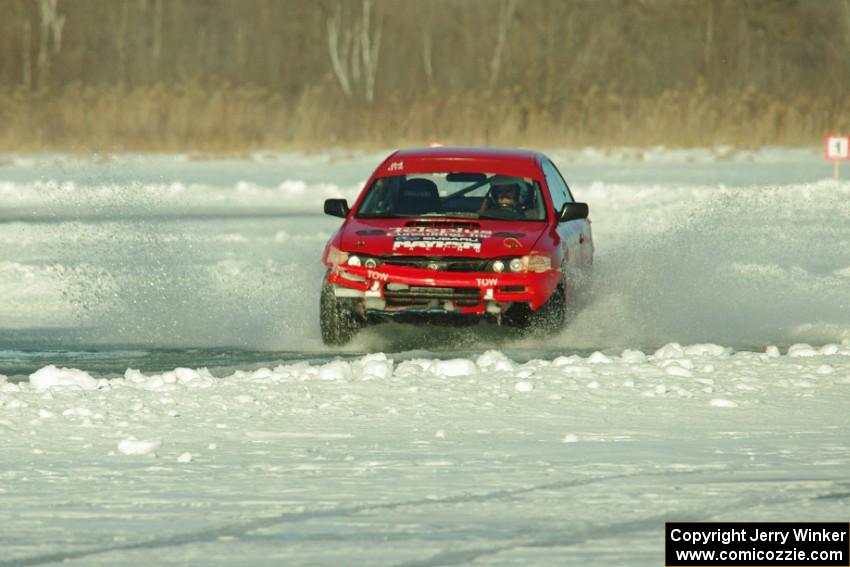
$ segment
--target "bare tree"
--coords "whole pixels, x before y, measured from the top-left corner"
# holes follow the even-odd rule
[[[37,63],[40,88],[46,88],[48,79],[50,63],[50,48],[52,42],[52,51],[55,55],[61,50],[62,33],[65,22],[65,16],[58,13],[59,0],[38,0],[40,20],[40,42]]]
[[[427,30],[423,38],[423,65],[427,81],[429,86],[433,85],[434,76],[432,58],[432,52],[433,50],[430,30]]]
[[[422,59],[423,67],[428,87],[433,87],[434,77],[433,54],[433,40],[432,36],[434,27],[434,17],[433,12],[429,3],[425,3],[424,7],[425,11],[423,15],[421,25],[424,30],[422,38]]]
[[[28,90],[32,88],[32,69],[30,57],[31,29],[31,25],[29,21],[23,21],[23,28],[22,53],[22,80],[24,88]]]
[[[715,4],[712,2],[708,2],[707,7],[706,28],[703,55],[703,59],[704,75],[707,77],[712,64],[711,56],[713,51],[714,31],[714,22]]]
[[[119,76],[118,81],[122,86],[126,84],[128,75],[127,70],[127,57],[129,6],[129,2],[121,2],[121,10],[120,23],[115,29],[117,49],[118,68]]]
[[[351,30],[342,31],[342,8],[341,4],[337,4],[335,12],[327,21],[327,37],[332,66],[335,75],[345,96],[352,97],[351,81],[349,79],[349,72],[348,68],[351,45]]]
[[[153,39],[151,48],[154,72],[157,73],[160,71],[160,64],[163,41],[163,0],[154,0],[154,10],[152,26],[153,30]]]
[[[368,103],[373,102],[382,35],[382,23],[373,26],[371,0],[362,0],[362,13],[349,25],[345,26],[341,2],[338,4],[333,14],[327,21],[327,36],[332,68],[342,90],[346,97],[353,97],[354,87],[362,84],[364,97]]]
[[[379,22],[375,30],[371,30],[371,24],[370,20],[371,12],[371,0],[363,0],[363,8],[362,19],[360,27],[360,45],[364,71],[365,89],[365,98],[370,104],[374,98],[374,89],[379,57],[382,32],[382,26]]]
[[[504,0],[500,5],[496,42],[490,66],[489,86],[491,90],[495,85],[498,79],[502,64],[502,59],[507,39],[508,32],[513,19],[517,4],[517,0]]]

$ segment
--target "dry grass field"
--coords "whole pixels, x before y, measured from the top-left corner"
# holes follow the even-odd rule
[[[668,91],[656,96],[624,97],[593,90],[565,100],[533,102],[509,92],[493,96],[427,94],[415,100],[394,99],[375,104],[341,98],[334,93],[312,90],[291,101],[264,89],[218,85],[206,87],[193,83],[187,85],[97,89],[74,83],[56,92],[35,94],[9,89],[0,90],[0,151],[122,151],[149,152],[193,150],[233,153],[259,149],[306,149],[331,146],[381,148],[426,144],[433,141],[455,144],[552,147],[611,146],[656,146],[682,147],[728,145],[743,147],[816,144],[837,124],[850,124],[850,94],[843,98],[797,96],[786,100],[749,90],[739,93],[715,94],[702,89]]]

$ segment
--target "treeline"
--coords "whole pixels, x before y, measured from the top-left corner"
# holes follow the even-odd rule
[[[850,0],[257,0],[4,0],[0,12],[0,149],[139,149],[143,150],[212,149],[227,151],[263,147],[423,143],[436,138],[458,143],[593,145],[816,143],[826,131],[850,127]]]

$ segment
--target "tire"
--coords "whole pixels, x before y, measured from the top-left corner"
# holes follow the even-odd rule
[[[341,298],[337,298],[334,294],[332,286],[325,277],[320,296],[320,327],[323,344],[330,346],[343,346],[350,342],[364,324],[354,311],[354,301]]]
[[[517,328],[524,333],[535,334],[547,334],[556,333],[563,329],[567,319],[567,305],[565,292],[562,285],[558,285],[547,302],[536,311],[532,311],[527,304],[514,304],[505,314],[505,323]]]
[[[558,285],[552,294],[546,304],[536,311],[532,312],[532,327],[546,333],[556,333],[560,331],[564,328],[567,318],[567,304],[565,291],[563,285]]]

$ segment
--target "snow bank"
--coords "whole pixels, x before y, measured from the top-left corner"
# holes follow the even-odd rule
[[[30,375],[30,383],[32,387],[38,390],[44,390],[54,388],[73,388],[85,390],[93,390],[98,388],[98,381],[86,372],[81,370],[65,368],[58,368],[55,366],[51,365],[41,369]]]
[[[517,392],[525,393],[534,391],[542,385],[578,385],[592,390],[623,387],[638,388],[643,384],[652,395],[689,392],[738,394],[755,389],[760,390],[780,384],[800,384],[800,378],[822,380],[826,377],[844,378],[850,365],[850,344],[830,344],[817,349],[805,344],[792,345],[785,356],[772,346],[765,353],[739,352],[716,344],[697,344],[684,346],[671,342],[648,356],[640,351],[626,349],[619,355],[594,352],[586,357],[574,355],[517,363],[500,351],[491,350],[471,358],[432,359],[412,358],[397,363],[385,353],[369,354],[353,360],[338,360],[316,365],[301,362],[251,370],[237,370],[228,376],[216,377],[207,369],[178,368],[162,373],[148,374],[129,368],[122,378],[96,379],[84,370],[47,366],[30,375],[29,387],[36,391],[55,389],[93,390],[107,385],[112,389],[132,389],[163,393],[212,389],[237,385],[318,381],[347,383],[351,382],[426,381],[430,379],[455,380],[462,378],[474,379],[485,388],[490,384],[502,384]],[[755,382],[746,376],[763,371],[768,371],[772,379]],[[234,398],[243,403],[257,401],[247,392],[242,392]],[[711,405],[718,407],[731,407],[714,395]],[[20,391],[20,386],[8,384],[12,391]],[[800,362],[808,363],[802,370]]]
[[[161,441],[155,440],[138,440],[134,438],[130,438],[120,441],[117,447],[120,452],[125,455],[146,455],[154,453],[161,445]]]
[[[207,368],[196,369],[177,368],[161,374],[153,374],[148,376],[135,369],[126,369],[124,379],[135,386],[149,391],[165,391],[173,389],[180,384],[192,389],[211,387],[214,378]]]

